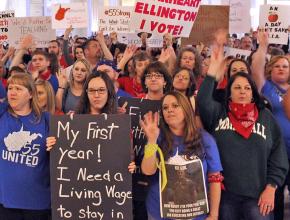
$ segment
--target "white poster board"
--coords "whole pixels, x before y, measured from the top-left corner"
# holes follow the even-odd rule
[[[71,24],[73,28],[84,28],[88,27],[88,16],[89,18],[87,4],[86,2],[78,2],[80,3],[61,4],[57,4],[52,6],[52,28],[55,29],[63,29],[68,28]]]
[[[174,36],[188,37],[189,36],[194,22],[197,16],[198,11],[201,1],[166,1],[162,0],[158,1],[152,0],[137,0],[133,11],[131,20],[130,27],[138,32],[145,32],[154,33],[162,35],[165,33],[170,33]]]
[[[15,12],[13,10],[10,10],[6,11],[1,11],[0,14],[0,43],[5,44],[9,42],[8,37],[8,19],[14,17],[15,17]]]
[[[123,34],[118,34],[118,40],[121,44],[122,43],[129,45],[134,44],[139,47],[141,46],[141,39],[138,35],[137,33],[121,33]],[[147,38],[147,46],[153,48],[161,48],[163,45],[163,38],[161,35],[151,34],[153,35],[149,38]]]
[[[47,47],[50,40],[52,40],[56,39],[55,31],[51,27],[51,17],[19,17],[15,18],[10,18],[8,24],[8,36],[11,47],[12,46],[17,48],[19,44],[19,43],[25,35],[31,34],[33,37],[36,44],[36,47],[41,48]]]
[[[231,0],[229,1],[230,7],[229,26],[229,32],[232,33],[246,33],[250,32],[251,24],[250,7],[251,9],[251,0]]]
[[[289,17],[290,10],[290,6],[280,5],[262,5],[260,8],[259,26],[260,28],[264,28],[268,31],[269,35],[269,43],[278,44],[287,44],[288,40],[288,27],[290,24],[290,15]]]
[[[100,31],[107,32],[109,33],[115,31],[113,32],[122,33],[127,33],[131,32],[129,25],[133,7],[102,7],[104,8],[99,8],[98,13],[98,26]]]

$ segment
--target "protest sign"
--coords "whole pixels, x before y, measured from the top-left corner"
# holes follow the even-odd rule
[[[127,103],[126,109],[126,113],[131,117],[131,127],[133,138],[133,146],[135,161],[137,168],[136,173],[133,174],[133,194],[135,199],[139,201],[144,201],[146,197],[146,192],[148,188],[149,182],[149,178],[141,173],[141,164],[144,154],[144,146],[148,143],[144,132],[139,123],[145,114],[150,111],[155,112],[159,111],[161,108],[161,101],[145,100],[147,99],[130,98],[120,97],[118,101],[119,106],[123,106],[126,101]]]
[[[203,171],[202,163],[200,159],[196,159],[187,161],[183,159],[183,157],[179,155],[175,155],[175,156],[171,158],[165,163],[167,176],[167,184],[164,190],[161,192],[161,173],[159,176],[160,196],[161,218],[180,219],[191,219],[197,216],[205,214],[209,211],[206,188]]]
[[[8,22],[8,36],[10,45],[17,48],[19,44],[24,36],[30,34],[33,36],[36,47],[41,48],[47,47],[50,40],[55,40],[56,38],[55,32],[56,31],[51,28],[51,18],[49,17],[17,17],[13,18],[10,18]]]
[[[98,13],[98,18],[99,30],[105,32],[112,32],[114,31],[118,33],[129,33],[130,29],[129,24],[133,7],[105,7],[103,8],[99,8]]]
[[[247,33],[250,31],[251,27],[251,18],[250,13],[251,5],[251,1],[247,0],[230,0],[229,2],[230,6],[229,23],[229,32],[232,33]]]
[[[191,31],[189,38],[182,38],[181,42],[182,46],[195,44],[196,45],[200,43],[201,42],[206,45],[210,45],[212,41],[214,38],[214,33],[219,29],[223,29],[227,31],[228,31],[229,27],[229,6],[218,6],[202,5],[199,10],[198,15],[194,24]]]
[[[141,47],[142,43],[141,44],[141,39],[138,35],[137,33],[126,33],[122,34],[118,34],[118,40],[121,44],[122,43],[129,45],[134,44],[138,47]],[[161,35],[151,34],[153,35],[146,39],[147,44],[146,45],[151,48],[161,48],[163,45],[163,38]]]
[[[259,28],[265,28],[266,32],[267,30],[269,34],[269,43],[278,44],[284,44],[286,45],[288,41],[288,26],[290,25],[290,21],[289,16],[290,6],[280,5],[263,5],[260,7]]]
[[[56,137],[57,141],[50,154],[51,189],[52,195],[52,220],[69,219],[97,219],[101,220],[120,219],[132,220],[132,198],[131,185],[132,177],[127,168],[131,160],[130,123],[130,117],[127,115],[74,115],[73,118],[69,116],[52,116],[50,122],[50,135]]]
[[[14,11],[10,10],[8,11],[4,11],[0,12],[0,43],[4,44],[6,43],[7,45],[8,41],[8,19],[14,17],[15,15]]]
[[[236,49],[238,48],[225,47],[225,54],[226,58],[228,56],[233,56],[233,57],[238,59],[242,59],[248,62],[249,56],[251,55],[252,51],[248,50]],[[267,54],[266,57],[269,61],[271,57],[271,55],[269,54]]]
[[[197,16],[198,11],[201,0],[184,1],[152,0],[137,0],[133,11],[131,20],[130,27],[138,32],[146,32],[160,34],[170,33],[174,36],[188,37],[190,33],[193,24]]]
[[[88,16],[89,18],[87,4],[86,2],[76,2],[78,3],[62,4],[57,4],[52,6],[52,28],[55,29],[63,29],[68,28],[71,24],[73,28],[87,28],[88,26]]]

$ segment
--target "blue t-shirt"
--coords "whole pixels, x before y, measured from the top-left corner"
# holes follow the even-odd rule
[[[207,173],[211,173],[218,172],[222,170],[222,166],[220,160],[219,153],[214,138],[207,132],[202,130],[201,135],[202,133],[202,141],[205,153],[205,158],[202,162],[205,180],[207,185]],[[151,182],[149,190],[146,201],[147,211],[155,220],[171,220],[166,218],[161,218],[160,212],[160,208],[159,175],[159,171],[157,170],[155,174],[151,178]],[[182,141],[182,137],[175,136],[173,137],[174,143],[174,151],[172,155],[173,156],[178,152],[183,152],[185,147]],[[193,219],[196,220],[202,220],[206,219],[207,215],[201,215]]]
[[[55,75],[51,75],[51,76],[48,80],[53,88],[53,89],[56,95],[59,85],[58,80],[56,76]]]
[[[272,112],[279,125],[281,129],[285,144],[288,156],[289,160],[290,158],[290,121],[287,117],[284,110],[282,102],[283,98],[283,96],[286,92],[287,91],[283,89],[276,85],[271,81],[267,80],[265,84],[262,89],[262,94],[268,99],[272,106]]]
[[[121,97],[125,97],[132,98],[132,96],[130,94],[119,88],[116,94],[117,98]]]
[[[4,86],[1,80],[0,81],[0,99],[2,99],[6,97],[6,91]]]
[[[50,209],[50,189],[49,154],[46,150],[46,138],[49,132],[48,127],[49,120],[48,119],[49,115],[47,113],[43,113],[39,122],[35,122],[35,117],[33,112],[26,116],[14,116],[7,111],[8,103],[0,103],[0,149],[1,153],[0,164],[0,204],[7,208],[13,208],[33,210],[41,210]]]

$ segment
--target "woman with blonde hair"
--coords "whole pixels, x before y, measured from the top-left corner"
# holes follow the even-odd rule
[[[49,82],[46,81],[41,79],[39,79],[35,82],[36,90],[37,90],[38,104],[42,111],[46,111],[50,113],[50,114],[54,114],[55,112],[55,98],[53,89]]]
[[[72,68],[71,70],[69,84],[65,73],[61,72],[58,75],[59,87],[56,96],[56,106],[58,110],[62,110],[65,114],[71,111],[75,111],[77,105],[80,99],[82,92],[84,84],[87,78],[91,73],[90,65],[89,64],[87,60],[83,59],[79,59],[74,63]]]
[[[10,77],[8,81],[7,103],[0,103],[0,149],[2,153],[0,160],[0,219],[26,219],[31,220],[35,219],[42,220],[46,220],[50,218],[50,209],[51,203],[50,199],[49,158],[45,145],[49,130],[49,124],[48,113],[43,113],[40,108],[37,101],[37,94],[34,82],[30,75],[24,73],[20,73]]]
[[[254,80],[257,85],[258,89],[263,96],[266,97],[272,106],[272,112],[279,125],[281,129],[287,152],[288,156],[288,160],[290,163],[290,121],[287,117],[285,109],[283,106],[284,101],[283,100],[286,93],[290,88],[290,62],[287,56],[280,55],[271,57],[271,59],[266,65],[266,56],[268,45],[268,33],[262,32],[264,31],[259,31],[258,36],[258,40],[260,43],[259,47],[257,51],[253,56],[253,60],[252,64],[253,68],[252,75]],[[275,216],[275,219],[283,219],[284,213],[284,189],[287,184],[290,189],[290,173],[287,174],[286,180],[282,187],[279,187],[276,192],[275,201],[275,208],[274,212]]]

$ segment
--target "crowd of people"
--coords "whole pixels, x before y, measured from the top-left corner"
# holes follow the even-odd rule
[[[185,160],[197,159],[201,161],[205,183],[208,192],[209,212],[193,218],[211,220],[283,220],[285,187],[290,188],[290,175],[289,170],[290,150],[290,45],[269,45],[268,35],[262,30],[244,34],[240,40],[236,34],[230,35],[222,31],[217,32],[213,42],[203,42],[198,45],[180,46],[175,38],[169,34],[163,34],[163,48],[151,48],[145,43],[151,34],[141,33],[142,46],[126,45],[118,42],[117,33],[113,32],[108,35],[99,32],[96,36],[88,37],[71,36],[72,28],[67,28],[63,36],[49,42],[47,48],[34,48],[33,36],[28,35],[23,38],[17,50],[0,45],[0,148],[1,152],[0,165],[0,220],[47,220],[51,218],[49,155],[57,140],[49,135],[49,115],[78,114],[126,114],[126,106],[118,106],[118,97],[125,97],[161,101],[160,112],[147,112],[139,123],[147,137],[147,143],[144,147],[141,160],[142,175],[150,177],[148,183],[142,185],[143,195],[135,198],[133,193],[133,216],[135,220],[153,220],[170,219],[161,217],[160,210],[160,193],[166,186],[167,181],[166,176],[165,162],[171,160],[177,153]],[[225,57],[224,46],[252,51],[248,59],[242,59],[231,56]],[[134,159],[128,162],[128,171],[133,173],[136,167]],[[180,189],[180,196],[188,194]]]

